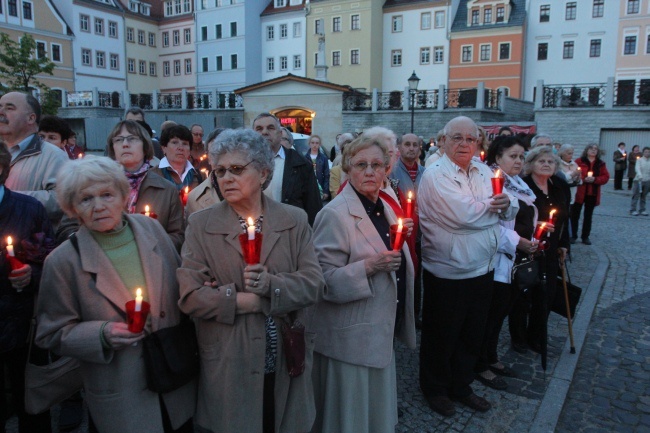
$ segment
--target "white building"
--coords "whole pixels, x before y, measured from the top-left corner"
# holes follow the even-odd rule
[[[121,92],[126,90],[125,67],[126,62],[124,34],[124,21],[121,7],[113,0],[53,0],[55,5],[72,29],[75,36],[73,43],[74,75],[76,91],[89,91],[96,87],[99,91]]]
[[[430,1],[413,0],[409,1],[389,1],[385,3],[383,10],[383,55],[382,92],[401,91],[408,86],[408,79],[414,70],[421,80],[417,89],[424,90],[432,90],[448,83],[449,57],[449,30],[453,20],[451,2],[446,0]]]
[[[304,0],[271,0],[268,6],[261,14],[261,56],[262,62],[261,66],[262,82],[271,79],[290,73],[299,76],[305,76],[305,54],[306,50],[305,31],[306,20],[304,6]]]
[[[195,14],[196,36],[196,52],[197,64],[196,82],[198,91],[209,91],[216,88],[220,91],[229,91],[261,80],[261,38],[260,15],[267,5],[269,0],[250,0],[245,2],[241,0],[200,1]]]
[[[163,17],[159,25],[159,59],[158,63],[161,70],[157,72],[161,92],[177,92],[183,89],[194,90],[196,83],[196,63],[193,6],[193,0],[165,0],[163,4]],[[137,92],[137,89],[131,89],[132,92]]]
[[[535,96],[535,87],[538,80],[543,80],[546,85],[606,83],[608,77],[614,76],[617,51],[617,39],[619,12],[619,2],[609,0],[571,1],[529,0],[526,38],[524,84],[524,99],[533,100]]]

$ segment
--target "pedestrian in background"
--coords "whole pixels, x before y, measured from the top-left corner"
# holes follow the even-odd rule
[[[631,152],[628,155],[628,190],[631,190],[636,173],[635,170],[636,165],[636,161],[642,156],[639,145],[634,145]]]
[[[622,184],[623,176],[627,167],[627,156],[625,148],[626,144],[622,142],[618,144],[618,149],[614,151],[613,156],[613,160],[615,164],[614,185],[614,190],[622,190]]]
[[[640,214],[647,217],[649,215],[646,210],[646,197],[650,188],[650,147],[644,147],[642,157],[636,161],[636,166],[635,168],[636,172],[631,207],[630,211],[631,215],[637,216]],[[636,210],[637,200],[639,203],[639,211]]]

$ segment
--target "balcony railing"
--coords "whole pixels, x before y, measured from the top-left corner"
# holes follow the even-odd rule
[[[577,108],[584,107],[604,107],[607,94],[607,88],[606,84],[583,84],[581,85],[558,85],[544,86],[543,104],[543,108],[555,108],[568,107]]]
[[[354,92],[346,92],[343,96],[343,111],[367,111],[372,109],[372,94],[368,94],[363,92],[356,91]]]
[[[437,109],[438,105],[438,90],[418,90],[414,99],[414,109]],[[409,108],[411,102],[409,100]]]
[[[650,80],[644,79],[637,82],[634,80],[619,80],[614,86],[614,93],[615,97],[614,102],[614,106],[650,105]]]

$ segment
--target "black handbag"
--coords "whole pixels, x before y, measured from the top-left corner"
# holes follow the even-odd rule
[[[143,339],[143,354],[146,370],[148,390],[158,393],[166,393],[177,389],[188,383],[198,376],[199,370],[199,363],[198,344],[196,336],[194,322],[188,318],[183,318],[178,325],[158,330],[150,334]]]
[[[539,263],[531,256],[521,256],[517,255],[517,259],[512,269],[511,278],[512,283],[521,291],[525,291],[538,285],[540,281],[539,276]]]
[[[562,277],[560,268],[560,275],[557,276],[557,286],[551,307],[551,311],[566,318],[567,314]],[[579,287],[571,283],[567,268],[567,278],[566,282],[569,301],[569,305],[571,317],[573,319],[575,315],[576,308],[582,293],[582,288]]]

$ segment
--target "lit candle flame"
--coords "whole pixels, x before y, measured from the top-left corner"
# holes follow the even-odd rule
[[[13,237],[9,236],[7,238],[7,245],[10,246],[12,245],[12,238]]]
[[[552,220],[554,217],[555,212],[556,214],[556,210],[554,209],[550,211],[549,218],[550,219]]]
[[[500,176],[500,169],[496,169],[498,170],[496,171],[494,176],[495,178],[499,178]]]
[[[412,198],[412,191],[409,191],[408,194],[408,200],[411,200]]]

